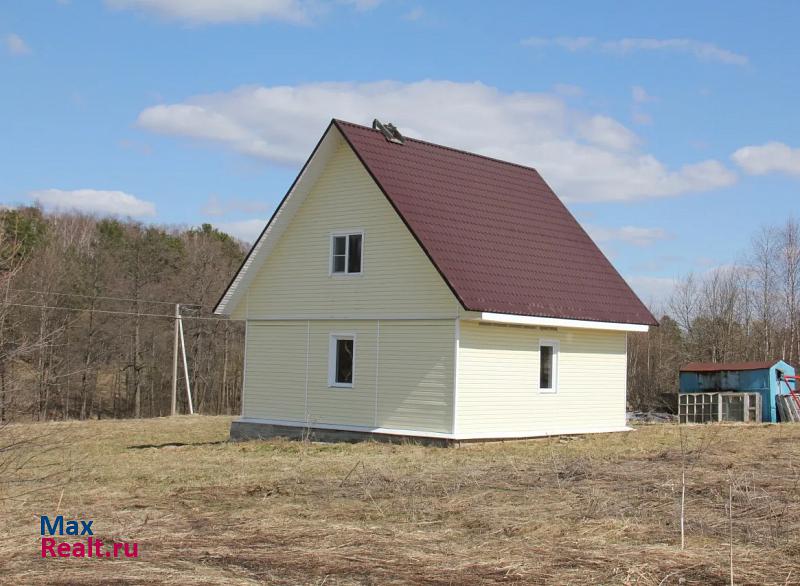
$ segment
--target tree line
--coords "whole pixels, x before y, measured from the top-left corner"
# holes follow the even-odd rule
[[[212,316],[213,307],[247,252],[242,243],[211,226],[183,229],[70,213],[45,213],[35,206],[0,210],[0,422],[18,419],[32,420],[143,417],[169,415],[171,405],[174,305],[181,302],[192,393],[196,411],[209,414],[230,414],[240,412],[244,343],[244,324]],[[675,411],[679,368],[688,361],[782,360],[800,365],[800,224],[793,220],[757,231],[737,262],[701,275],[689,274],[678,282],[669,298],[655,311],[661,326],[629,336],[628,399],[630,409]],[[185,381],[179,368],[178,411],[186,412]]]
[[[242,243],[206,224],[198,228],[180,229],[71,213],[44,213],[37,206],[0,210],[0,421],[162,416],[170,414],[175,303],[185,304],[184,328],[192,391],[196,412],[215,414],[239,412],[243,361],[243,325],[212,316],[213,307],[246,253]],[[179,410],[186,411],[185,381],[179,381]]]
[[[764,227],[755,233],[735,263],[701,275],[690,274],[678,281],[673,291],[660,310],[660,327],[650,329],[649,333],[629,335],[628,382],[630,407],[639,410],[676,410],[679,367],[691,361],[718,362],[784,360],[794,366],[800,365],[800,224],[792,218],[781,224]]]

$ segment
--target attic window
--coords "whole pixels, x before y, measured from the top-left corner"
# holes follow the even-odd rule
[[[362,261],[363,233],[359,232],[354,233],[336,234],[332,234],[331,253],[331,275],[356,275],[362,273]]]

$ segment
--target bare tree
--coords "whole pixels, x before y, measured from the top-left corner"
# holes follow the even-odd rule
[[[757,307],[757,319],[759,324],[761,344],[761,351],[757,353],[761,359],[767,360],[771,358],[774,351],[771,338],[776,314],[776,301],[777,269],[779,249],[779,242],[775,229],[770,227],[764,227],[752,238],[749,262]]]
[[[788,219],[780,231],[780,248],[779,263],[782,289],[788,323],[789,334],[784,353],[790,361],[795,361],[800,354],[798,335],[798,308],[800,304],[800,225],[795,219]]]

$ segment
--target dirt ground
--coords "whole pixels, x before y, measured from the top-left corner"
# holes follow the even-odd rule
[[[730,584],[732,542],[735,584],[800,584],[800,425],[710,426],[645,425],[633,432],[439,448],[371,443],[330,445],[276,440],[235,444],[226,442],[230,417],[183,417],[168,419],[11,425],[0,432],[0,446],[20,442],[0,457],[0,582],[8,584],[581,584]],[[138,559],[41,558],[40,515],[93,521],[94,539],[137,543]],[[685,472],[685,546],[681,548],[681,473]]]

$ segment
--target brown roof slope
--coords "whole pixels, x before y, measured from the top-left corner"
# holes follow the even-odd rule
[[[402,146],[388,142],[379,131],[335,119],[336,125],[465,308],[476,311],[623,323],[657,325],[655,319],[537,172],[533,169],[409,138]]]
[[[778,359],[770,361],[731,362],[725,363],[714,363],[692,362],[684,366],[679,370],[682,372],[711,372],[734,371],[744,371],[769,369],[779,361]]]

